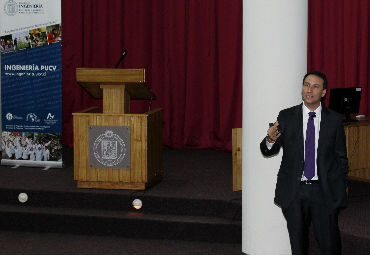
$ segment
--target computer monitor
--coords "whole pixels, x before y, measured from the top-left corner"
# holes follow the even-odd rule
[[[338,113],[345,114],[346,117],[344,121],[349,122],[355,121],[357,120],[351,118],[350,114],[357,114],[359,111],[361,96],[362,88],[360,87],[350,87],[348,88],[339,88],[331,89],[330,92],[329,108],[330,108],[338,112]]]

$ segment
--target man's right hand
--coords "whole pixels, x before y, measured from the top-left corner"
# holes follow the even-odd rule
[[[270,127],[267,132],[267,141],[270,143],[274,143],[281,135],[281,134],[278,129],[279,124],[278,121],[276,121],[273,126]]]

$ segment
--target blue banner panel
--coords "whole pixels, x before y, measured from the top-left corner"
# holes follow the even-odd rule
[[[62,111],[61,106],[62,102],[61,79],[61,44],[60,42],[41,47],[37,47],[21,51],[8,53],[2,55],[1,64],[1,74],[2,124],[2,131],[15,132],[59,133],[61,133],[62,127]]]

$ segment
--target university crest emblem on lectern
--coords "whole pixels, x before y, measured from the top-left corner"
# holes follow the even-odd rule
[[[110,129],[113,127],[95,126],[90,126],[90,167],[122,168],[129,167],[129,150],[128,146],[129,130],[127,130],[127,127],[119,127],[122,129],[120,131]],[[114,127],[117,129],[118,127]]]

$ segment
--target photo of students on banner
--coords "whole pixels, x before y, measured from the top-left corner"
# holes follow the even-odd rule
[[[0,53],[2,54],[10,52],[14,52],[14,43],[12,37],[12,35],[5,35],[0,37]]]
[[[39,161],[62,161],[62,154],[61,133],[56,133],[52,134],[48,133],[31,133],[9,132],[2,132],[2,159],[22,160]]]
[[[26,31],[21,31],[23,32],[16,33],[12,35],[14,47],[14,49],[16,52],[22,50],[28,49],[32,46],[31,45],[29,37],[29,33]]]
[[[48,45],[47,40],[47,35],[45,26],[40,28],[36,28],[36,29],[29,30],[29,39],[30,37],[31,48],[33,48],[41,46]]]
[[[46,27],[46,29],[48,32],[47,38],[48,42],[48,44],[59,42],[61,41],[61,31],[60,24],[56,24],[56,25]]]

